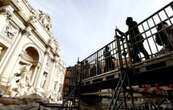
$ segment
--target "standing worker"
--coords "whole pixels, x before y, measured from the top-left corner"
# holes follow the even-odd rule
[[[126,22],[127,27],[128,25],[128,31],[125,33],[122,32],[118,29],[114,30],[116,31],[121,35],[125,36],[129,35],[129,38],[127,42],[129,46],[130,50],[130,57],[132,58],[132,62],[134,63],[141,62],[141,60],[139,56],[138,55],[141,51],[144,55],[145,59],[149,59],[149,57],[148,53],[144,47],[143,43],[144,41],[144,39],[142,35],[141,35],[137,26],[137,22],[132,20],[134,19],[131,17],[127,17]]]

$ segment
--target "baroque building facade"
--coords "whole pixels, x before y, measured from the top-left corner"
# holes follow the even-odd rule
[[[59,55],[58,43],[53,36],[51,29],[50,16],[41,11],[34,10],[29,4],[27,0],[0,0],[0,20],[1,24],[0,27],[0,82],[1,94],[6,97],[18,97],[27,96],[32,94],[36,94],[44,98],[48,98],[50,102],[58,102],[62,97],[63,79],[65,71],[65,67]]]

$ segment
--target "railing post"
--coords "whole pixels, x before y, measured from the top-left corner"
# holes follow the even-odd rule
[[[96,75],[98,75],[98,52],[97,50],[96,57]]]
[[[119,41],[120,37],[119,35],[118,37],[116,30],[115,33],[115,39],[117,42],[117,47],[118,51],[117,49],[118,53],[118,58],[120,66],[120,69],[124,68],[123,67],[122,57],[121,53],[121,49],[120,40]]]
[[[130,47],[128,41],[127,35],[123,36],[125,37],[126,45],[127,45],[127,49],[128,53],[127,51],[129,58],[130,59],[128,59],[131,67],[132,63],[132,61],[131,54],[132,54],[130,50]]]

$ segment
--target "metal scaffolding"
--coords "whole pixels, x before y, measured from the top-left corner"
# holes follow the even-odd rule
[[[100,91],[104,89],[111,89],[113,93],[108,95],[111,99],[109,106],[109,110],[130,110],[128,109],[137,110],[152,110],[173,109],[173,99],[172,101],[173,93],[173,73],[172,75],[173,67],[173,10],[173,1],[167,5],[156,12],[138,24],[130,30],[134,35],[132,40],[137,39],[141,36],[144,38],[138,40],[134,40],[137,42],[131,42],[129,36],[125,34],[119,34],[115,31],[115,39],[79,63],[78,68],[78,76],[80,83],[80,87],[79,91],[81,96],[86,95],[96,95],[103,96]],[[134,53],[134,44],[136,49],[139,49],[138,44],[143,44],[145,49],[149,56],[147,59],[140,51],[138,53]],[[139,57],[139,61],[135,61],[134,54]],[[135,34],[134,29],[138,29],[139,33]]]

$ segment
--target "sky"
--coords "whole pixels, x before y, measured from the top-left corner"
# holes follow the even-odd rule
[[[114,39],[114,31],[116,27],[123,31],[127,31],[127,26],[125,25],[125,21],[127,17],[132,16],[135,21],[140,22],[173,0],[29,0],[34,9],[44,10],[43,11],[49,14],[52,20],[52,30],[54,34],[55,39],[58,41],[60,50],[60,55],[66,66],[73,66],[77,61],[79,56],[80,61],[96,51]]]

